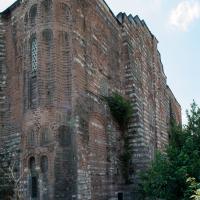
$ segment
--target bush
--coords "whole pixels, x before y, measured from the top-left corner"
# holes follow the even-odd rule
[[[172,126],[171,131],[169,144],[165,152],[162,153],[158,152],[155,160],[152,164],[149,170],[141,176],[142,181],[141,185],[141,189],[145,196],[152,200],[154,199],[175,200],[189,200],[194,193],[187,181],[189,177],[194,177],[199,183],[200,179],[200,128],[200,110],[193,101],[190,112],[187,112],[188,124],[183,128],[177,126],[174,122],[170,125]]]

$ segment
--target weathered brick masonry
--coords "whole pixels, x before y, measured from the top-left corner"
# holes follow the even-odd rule
[[[103,0],[19,0],[0,15],[0,122],[1,140],[10,151],[20,150],[20,170],[22,178],[21,187],[21,193],[22,199],[63,200],[131,200],[136,198],[135,194],[137,190],[138,174],[141,170],[145,170],[154,156],[156,149],[163,149],[168,142],[170,116],[175,118],[181,124],[181,108],[167,84],[166,79],[157,46],[158,42],[149,30],[144,21],[137,16],[127,15],[121,12],[116,18]],[[132,152],[130,176],[130,184],[126,186],[121,170],[120,156],[123,145],[120,129],[112,119],[108,108],[100,97],[104,95],[111,95],[115,90],[131,101],[134,111],[128,130],[129,142]]]

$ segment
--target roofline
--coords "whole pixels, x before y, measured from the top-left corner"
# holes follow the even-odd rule
[[[105,5],[113,17],[117,22],[117,23],[121,24],[117,17],[116,16],[113,12],[112,10],[106,2],[107,1],[103,0],[102,1]]]
[[[170,91],[174,98],[177,104],[181,107],[180,103],[179,102],[175,96],[172,90],[169,86],[168,84],[166,85],[168,90]]]
[[[0,15],[2,15],[3,16],[8,14],[13,11],[16,7],[20,5],[21,1],[22,0],[16,0],[14,3],[7,8],[1,12],[0,11]],[[113,17],[119,24],[120,22],[119,21],[111,9],[108,5],[105,0],[102,0],[103,4],[106,6]]]
[[[0,15],[4,16],[12,12],[15,8],[19,6],[21,2],[21,0],[16,0],[14,3],[4,10],[5,11],[0,12]]]

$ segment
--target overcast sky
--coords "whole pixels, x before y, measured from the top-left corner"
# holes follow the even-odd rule
[[[181,104],[183,112],[183,120],[185,123],[185,110],[189,108],[193,100],[194,99],[200,106],[200,63],[200,54],[200,0],[122,0],[105,0],[115,14],[122,11],[133,15],[139,15],[140,18],[145,20],[151,31],[159,41],[159,50],[161,54],[165,72],[168,78],[168,84]],[[0,0],[0,11],[2,11],[14,2],[16,0]]]

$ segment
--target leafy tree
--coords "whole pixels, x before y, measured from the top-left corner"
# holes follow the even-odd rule
[[[196,179],[194,178],[189,177],[187,180],[187,182],[189,185],[188,190],[192,193],[194,194],[190,197],[190,198],[194,200],[200,200],[200,183],[196,182]]]
[[[194,101],[191,106],[191,110],[187,112],[188,124],[183,128],[179,127],[172,121],[171,128],[170,141],[166,151],[162,153],[158,152],[155,160],[152,164],[150,168],[146,173],[142,175],[141,189],[145,197],[141,197],[143,198],[147,197],[151,200],[157,199],[170,200],[176,199],[177,200],[186,200],[190,199],[194,192],[191,188],[186,180],[190,177],[194,177],[199,183],[200,179],[200,128],[200,109]]]

